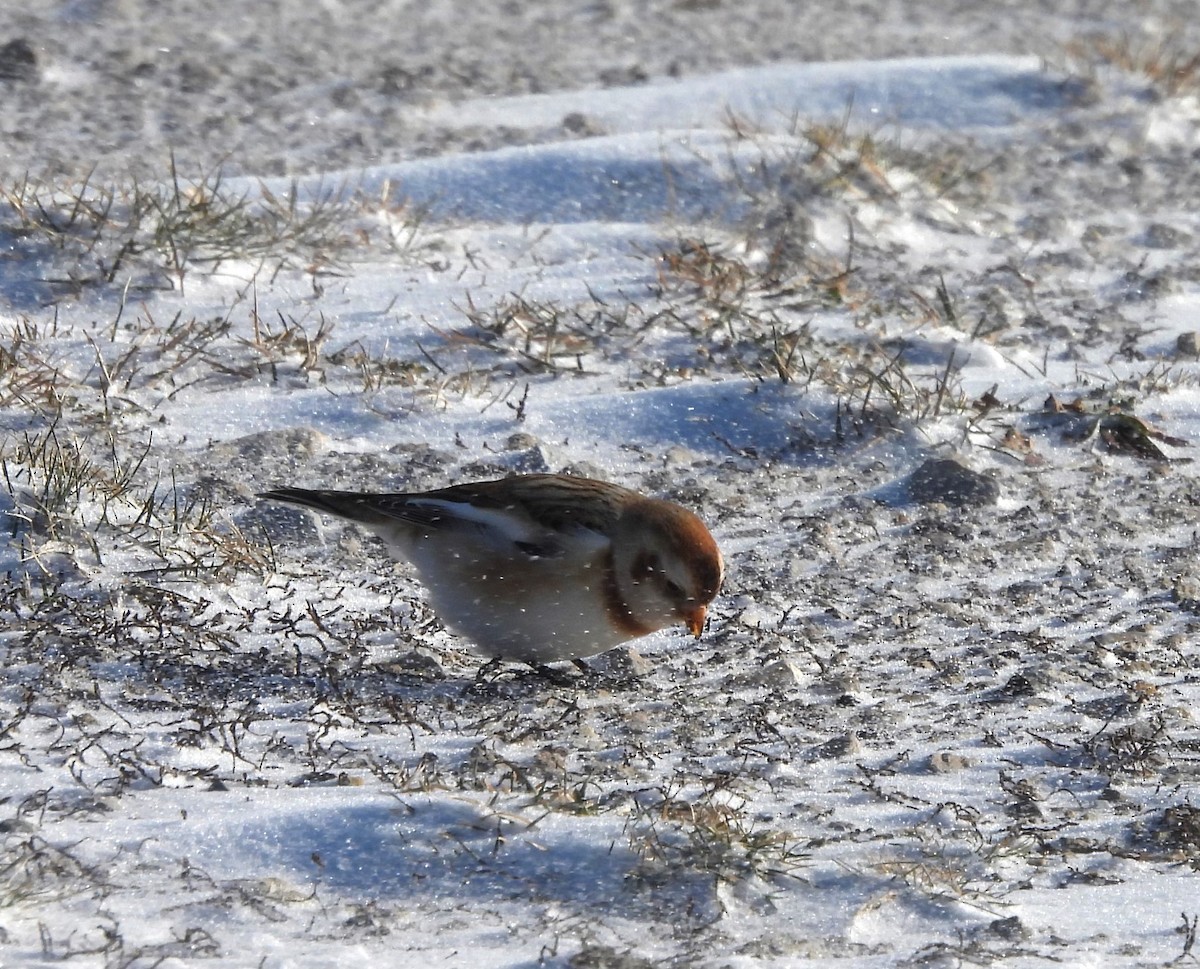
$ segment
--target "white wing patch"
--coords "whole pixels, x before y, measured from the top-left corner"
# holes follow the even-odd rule
[[[448,522],[475,527],[480,544],[489,546],[502,555],[511,556],[515,553],[534,559],[559,558],[565,557],[591,559],[609,545],[609,539],[601,533],[583,527],[564,532],[538,525],[518,510],[498,508],[481,508],[462,502],[439,499],[413,498],[407,504],[435,510],[443,515]]]

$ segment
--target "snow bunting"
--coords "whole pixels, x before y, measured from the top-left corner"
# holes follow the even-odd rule
[[[473,641],[481,655],[538,664],[590,656],[680,621],[697,639],[703,630],[708,605],[715,598],[723,578],[723,559],[710,532],[695,514],[677,505],[598,480],[555,474],[532,474],[417,493],[378,494],[286,488],[261,493],[260,497],[301,505],[358,522],[380,534],[392,551],[411,562],[429,590],[434,609],[449,628]]]

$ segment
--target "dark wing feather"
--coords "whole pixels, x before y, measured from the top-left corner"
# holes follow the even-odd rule
[[[620,486],[592,479],[550,474],[532,474],[485,482],[461,484],[411,497],[415,497],[467,502],[479,508],[510,509],[522,512],[531,522],[553,531],[568,532],[579,529],[588,529],[603,533],[609,532],[621,512],[621,500],[634,497],[633,493]],[[619,500],[597,500],[597,492]]]

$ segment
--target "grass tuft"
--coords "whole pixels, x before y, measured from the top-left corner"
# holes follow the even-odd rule
[[[259,263],[266,267],[303,267],[315,277],[340,254],[361,242],[359,226],[365,203],[348,190],[334,189],[313,195],[302,194],[296,183],[280,194],[266,185],[230,187],[219,170],[189,178],[180,174],[172,157],[163,181],[100,185],[91,174],[75,184],[48,185],[25,178],[0,188],[0,233],[44,249],[60,267],[61,276],[44,280],[54,290],[76,293],[99,286],[117,284],[136,290],[181,289],[191,271],[217,272],[223,264],[236,260]]]

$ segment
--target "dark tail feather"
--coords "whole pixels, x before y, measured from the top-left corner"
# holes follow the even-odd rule
[[[395,517],[386,513],[378,504],[382,496],[345,491],[316,490],[284,488],[259,493],[258,497],[307,507],[329,514],[365,524],[379,524]]]

